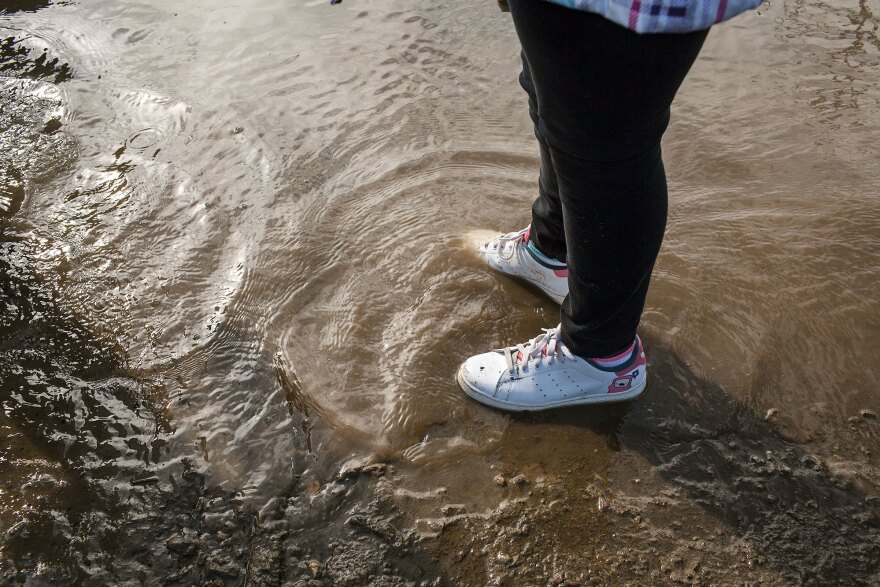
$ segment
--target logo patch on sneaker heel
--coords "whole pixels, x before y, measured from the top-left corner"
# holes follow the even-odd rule
[[[616,377],[608,387],[608,393],[618,393],[627,391],[632,388],[632,384],[634,377],[630,375],[622,376]]]
[[[608,393],[619,393],[628,391],[632,389],[632,385],[634,381],[640,374],[640,370],[637,369],[628,375],[621,375],[616,377],[609,386]]]

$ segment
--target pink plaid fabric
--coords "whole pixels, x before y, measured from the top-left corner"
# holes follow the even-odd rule
[[[571,8],[593,12],[601,15],[616,23],[639,33],[680,33],[706,29],[714,24],[731,18],[748,10],[758,7],[764,0],[547,0]]]

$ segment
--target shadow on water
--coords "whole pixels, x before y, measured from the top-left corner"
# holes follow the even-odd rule
[[[794,584],[876,584],[880,553],[880,499],[862,482],[832,473],[822,459],[805,451],[803,446],[784,436],[768,417],[755,412],[710,381],[694,372],[681,355],[649,339],[646,345],[651,351],[652,381],[645,396],[634,404],[561,412],[516,418],[524,423],[544,422],[560,426],[584,427],[605,438],[611,449],[631,451],[648,462],[665,483],[723,524],[750,546],[757,563]]]

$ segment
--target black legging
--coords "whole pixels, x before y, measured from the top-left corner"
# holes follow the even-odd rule
[[[660,141],[669,121],[671,101],[700,50],[708,31],[680,34],[639,35],[592,13],[565,8],[543,0],[508,0],[522,48],[523,70],[520,81],[529,95],[529,106],[540,148],[541,161],[539,195],[532,208],[532,237],[539,250],[568,263],[570,292],[561,308],[562,340],[575,354],[587,357],[607,356],[625,348],[633,342],[644,304],[652,269],[664,235],[667,211],[667,190]]]

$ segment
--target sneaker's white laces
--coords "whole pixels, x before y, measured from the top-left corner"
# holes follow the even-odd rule
[[[506,260],[510,260],[516,252],[517,248],[517,242],[523,239],[529,227],[527,227],[517,232],[513,232],[505,234],[498,238],[496,246],[497,247],[499,258]],[[507,243],[513,243],[515,246],[507,247]],[[508,252],[504,252],[506,248]]]
[[[529,341],[515,346],[501,349],[505,356],[509,372],[512,374],[522,365],[534,364],[537,369],[545,359],[549,365],[556,360],[564,362],[565,358],[573,359],[575,357],[559,339],[559,327],[549,329],[542,329],[544,333]]]

